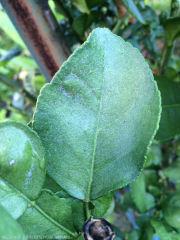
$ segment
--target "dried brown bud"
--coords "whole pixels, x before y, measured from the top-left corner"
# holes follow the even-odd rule
[[[84,223],[83,227],[83,231],[85,240],[112,240],[115,235],[112,227],[110,223],[104,219],[102,218],[90,218]]]

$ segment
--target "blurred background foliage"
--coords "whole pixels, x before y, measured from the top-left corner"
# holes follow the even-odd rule
[[[139,240],[137,239],[149,240],[153,239],[172,240],[180,239],[180,126],[180,6],[180,1],[176,0],[120,0],[49,0],[48,3],[59,24],[59,29],[65,38],[71,53],[83,43],[94,28],[101,27],[109,28],[113,33],[120,36],[140,51],[145,58],[157,82],[162,98],[162,114],[159,129],[147,154],[147,158],[142,173],[139,178],[130,185],[115,192],[114,199],[107,213],[104,217],[113,223],[116,234],[115,240]],[[37,98],[40,90],[46,82],[45,78],[38,69],[38,63],[35,62],[1,5],[0,6],[0,120],[10,119],[20,121],[27,123],[31,120],[34,110]]]

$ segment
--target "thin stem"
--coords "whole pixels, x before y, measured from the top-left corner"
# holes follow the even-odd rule
[[[129,14],[128,13],[124,13],[126,14],[121,18],[118,19],[116,24],[112,30],[112,31],[114,34],[118,34],[120,30],[121,27],[127,19],[128,17],[129,19]]]
[[[86,215],[86,219],[89,219],[90,217],[90,211],[89,206],[89,202],[85,202],[85,207]]]

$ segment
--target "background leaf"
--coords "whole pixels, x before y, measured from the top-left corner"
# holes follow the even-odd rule
[[[74,238],[61,229],[61,228],[57,222],[53,221],[53,219],[45,216],[35,208],[33,207],[29,207],[23,215],[19,218],[18,217],[18,222],[19,222],[23,229],[25,229],[25,233],[26,235],[34,237],[39,236],[43,238],[43,236],[51,237],[55,239],[59,238],[60,239],[72,239]]]
[[[1,10],[0,11],[0,28],[2,28],[7,35],[12,36],[13,36],[13,41],[14,41],[20,46],[24,49],[26,49],[26,47],[23,41],[19,35],[13,24],[11,22],[9,18],[6,13]]]
[[[46,85],[41,92],[34,117],[33,128],[40,136],[44,146],[46,154],[47,166],[47,172],[61,187],[71,195],[89,202],[89,198],[94,199],[104,195],[131,182],[138,174],[142,167],[147,148],[156,130],[159,118],[160,106],[159,94],[149,69],[143,58],[138,51],[118,37],[113,34],[107,29],[96,29],[90,36],[86,43],[81,46],[69,59],[55,76],[51,83]]]
[[[143,18],[139,10],[135,4],[133,0],[121,0],[121,1],[126,8],[137,20],[139,22],[144,25],[145,23],[146,25],[146,23]]]
[[[23,231],[19,225],[5,209],[0,205],[0,238],[3,239],[8,239],[12,238],[12,236],[17,239],[25,240],[26,238],[24,237],[25,235]]]
[[[78,199],[76,199],[70,196],[70,195],[63,191],[59,191],[61,192],[57,192],[56,195],[61,198],[66,198],[71,205],[73,214],[73,218],[74,226],[77,232],[81,232],[82,230],[83,225],[86,220],[85,213],[85,203],[82,201]],[[90,202],[89,205],[92,204],[93,206],[93,208],[91,212],[91,215],[95,217],[103,217],[103,216],[107,211],[112,201],[113,196],[113,192],[109,192],[111,193],[92,201],[94,202]]]
[[[162,111],[161,118],[159,126],[159,128],[155,137],[157,139],[161,141],[164,141],[169,139],[180,133],[180,126],[179,122],[180,116],[180,88],[178,84],[173,82],[169,80],[165,77],[163,76],[159,76],[155,75],[155,80],[157,81],[158,87],[161,93],[162,101]]]
[[[162,240],[179,240],[180,235],[174,231],[173,230],[170,226],[166,223],[160,220],[154,219],[153,220],[152,218],[151,223],[154,228],[156,233],[161,239]]]
[[[61,199],[54,195],[51,196],[49,192],[43,192],[39,197],[45,178],[45,169],[46,167],[44,157],[44,150],[37,134],[27,126],[19,122],[12,121],[0,122],[0,146],[1,150],[0,155],[0,203],[13,217],[17,218],[24,230],[26,235],[30,236],[45,235],[51,236],[48,228],[52,228],[51,233],[56,235],[60,234],[70,237],[75,236],[72,219],[71,205],[65,199]],[[36,220],[31,218],[35,216]],[[25,216],[25,220],[21,221]]]
[[[166,168],[165,167],[162,171],[164,176],[165,175],[167,177],[176,181],[180,181],[180,173],[179,175],[180,169],[180,159],[179,159],[175,161]]]
[[[71,1],[78,9],[80,11],[83,13],[85,13],[89,14],[90,12],[90,11],[87,4],[87,0],[71,0]]]
[[[132,182],[130,186],[132,198],[138,209],[140,213],[144,213],[151,209],[154,206],[155,202],[154,197],[150,194],[146,192],[145,183],[143,174],[139,174],[141,175],[133,182]]]
[[[83,14],[77,17],[73,22],[72,26],[75,31],[81,36],[83,36],[84,32],[90,27],[93,22],[97,20],[97,19],[103,15],[104,14],[100,11],[91,11],[91,13],[89,14]]]
[[[44,182],[45,176],[45,169],[44,150],[40,140],[38,136],[35,132],[25,125],[19,122],[11,121],[5,122],[0,122],[0,149],[1,147],[0,156],[0,177],[2,181],[7,183],[7,185],[11,185],[12,187],[17,189],[29,198],[33,200],[37,198],[42,188]]]
[[[179,25],[180,20],[180,16],[176,17],[166,19],[168,20],[163,21],[163,25],[165,32],[165,37],[167,41],[168,45],[168,46],[172,46],[173,43],[176,38],[180,36],[180,23]]]
[[[180,191],[177,191],[169,197],[166,201],[163,206],[163,214],[165,219],[168,223],[171,226],[175,228],[180,228]]]
[[[37,205],[41,207],[40,208],[54,220],[60,224],[60,225],[64,226],[71,231],[75,231],[73,225],[72,212],[71,205],[66,199],[62,198],[60,198],[54,194],[50,194],[49,192],[45,192],[44,190],[38,198],[36,202]]]

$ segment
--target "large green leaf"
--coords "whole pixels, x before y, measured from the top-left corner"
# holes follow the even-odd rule
[[[155,137],[157,139],[163,141],[167,140],[173,137],[178,134],[180,134],[180,126],[179,122],[180,116],[180,88],[178,84],[169,80],[165,77],[163,76],[159,76],[155,75],[155,80],[157,81],[158,87],[161,93],[162,101],[162,113],[159,128]]]
[[[165,37],[168,44],[168,46],[172,46],[173,43],[176,38],[180,36],[180,23],[179,25],[180,20],[180,16],[176,17],[166,19],[168,20],[163,21],[163,25],[165,32]]]
[[[121,0],[121,1],[129,12],[136,18],[138,22],[144,25],[145,23],[146,25],[146,23],[141,14],[139,10],[133,0]]]
[[[140,213],[144,213],[151,209],[154,205],[155,204],[155,200],[153,196],[150,194],[146,192],[146,188],[143,174],[141,174],[136,181],[135,181],[130,185],[132,198],[133,198],[134,202],[136,205]]]
[[[15,239],[25,240],[25,233],[24,235],[23,231],[19,225],[5,209],[1,206],[0,207],[0,239],[12,239],[12,236]]]
[[[173,230],[173,228],[172,228],[166,223],[160,220],[154,219],[153,220],[152,218],[151,223],[155,230],[155,233],[159,236],[161,240],[178,240],[180,239],[180,235]]]
[[[52,81],[43,88],[39,97],[34,117],[33,128],[39,135],[45,149],[47,164],[47,172],[65,191],[76,198],[83,199],[86,201],[100,197],[133,181],[141,170],[144,160],[144,156],[158,126],[160,107],[160,99],[158,90],[151,73],[141,54],[129,44],[119,37],[113,34],[107,29],[96,29],[82,46],[78,48],[55,76]]]

